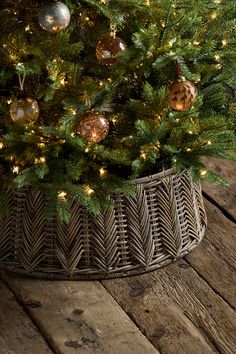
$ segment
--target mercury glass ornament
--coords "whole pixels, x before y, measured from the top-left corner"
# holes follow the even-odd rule
[[[171,85],[168,100],[171,107],[173,109],[177,111],[185,111],[191,108],[193,105],[196,99],[197,95],[197,90],[195,86],[192,82],[186,80],[184,81],[175,82]]]
[[[60,31],[64,29],[69,25],[70,21],[70,13],[68,8],[63,2],[57,1],[56,2],[52,2],[47,5],[44,6],[39,12],[38,17],[38,21],[41,27],[45,30],[49,32],[55,33]]]
[[[18,123],[22,125],[26,123],[33,123],[38,120],[39,114],[39,106],[36,100],[35,100],[31,98],[27,98],[25,99],[17,99],[13,100],[10,106],[10,115],[12,119],[13,120]]]
[[[109,123],[107,119],[99,112],[95,112],[91,111],[83,115],[78,123],[77,122],[76,128],[76,132],[89,143],[93,144],[97,143],[106,138],[107,135],[109,130]]]
[[[101,39],[97,45],[96,50],[96,56],[99,62],[103,64],[109,65],[114,63],[117,59],[119,53],[127,49],[127,46],[125,42],[120,38],[116,36],[117,37],[108,36],[110,37],[105,37]]]

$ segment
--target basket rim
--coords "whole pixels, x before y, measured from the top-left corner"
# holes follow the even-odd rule
[[[161,179],[169,176],[174,174],[174,168],[169,168],[171,169],[164,170],[155,174],[144,177],[142,177],[132,180],[132,183],[136,185],[137,184],[139,184],[149,182],[157,179]]]

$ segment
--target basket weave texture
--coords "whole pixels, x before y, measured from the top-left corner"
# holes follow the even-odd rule
[[[185,255],[198,245],[204,236],[206,225],[206,216],[204,208],[200,185],[191,180],[187,171],[175,174],[171,169],[151,176],[134,180],[136,187],[136,196],[128,198],[119,193],[112,197],[116,207],[105,209],[97,216],[92,215],[81,205],[74,203],[71,209],[71,218],[68,224],[62,223],[56,215],[52,220],[47,220],[44,215],[45,198],[39,191],[29,187],[16,190],[9,192],[10,215],[0,220],[0,267],[18,272],[41,277],[67,279],[101,279],[142,273],[159,268]]]

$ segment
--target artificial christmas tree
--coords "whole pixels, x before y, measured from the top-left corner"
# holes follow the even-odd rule
[[[165,0],[70,0],[62,2],[41,0],[7,0],[0,3],[1,29],[0,99],[1,131],[0,141],[2,233],[0,237],[0,262],[2,266],[35,272],[73,274],[77,277],[90,274],[102,277],[157,268],[184,254],[197,245],[203,236],[206,222],[198,179],[203,177],[213,182],[227,183],[220,177],[207,170],[202,160],[202,156],[216,156],[220,158],[232,158],[229,152],[235,149],[235,70],[236,66],[235,37],[236,4],[226,0],[189,1]],[[37,109],[32,110],[27,104],[31,101]]]

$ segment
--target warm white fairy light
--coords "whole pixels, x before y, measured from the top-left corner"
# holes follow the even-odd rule
[[[16,61],[17,60],[17,56],[15,54],[11,53],[10,53],[9,57],[12,61]]]
[[[228,43],[227,40],[223,39],[225,40],[222,40],[222,46],[227,46]]]
[[[14,173],[19,174],[19,166],[13,166],[12,170],[13,172]]]
[[[86,186],[85,186],[84,190],[85,188],[85,193],[90,196],[94,193],[96,192],[88,185]]]
[[[71,135],[71,137],[75,137],[75,133],[73,132],[69,135]]]
[[[200,171],[200,175],[203,179],[206,175],[207,173],[207,171],[208,170],[204,169]]]
[[[104,170],[103,166],[102,168],[100,168],[99,172],[101,177],[105,176],[107,172],[105,168]]]
[[[220,60],[220,54],[219,56],[218,54],[214,56],[215,60],[218,61]]]
[[[218,16],[219,15],[215,12],[213,12],[210,17],[212,18],[210,19],[214,19],[213,20],[217,18]]]
[[[63,86],[65,86],[66,83],[65,78],[61,78],[63,79],[60,79],[60,84]]]
[[[25,28],[25,31],[28,32],[30,31],[30,26],[28,24]]]
[[[165,27],[165,23],[162,19],[160,22],[160,23],[163,28]]]
[[[118,118],[117,117],[113,117],[112,120],[113,124],[115,124],[117,122]]]
[[[147,158],[147,156],[145,152],[143,151],[141,151],[140,157],[144,160],[148,159]]]
[[[13,103],[12,102],[12,99],[8,99],[7,102],[9,104]]]
[[[193,131],[191,129],[190,131],[189,129],[188,134],[193,135]]]
[[[194,42],[193,40],[193,44],[197,46],[200,45],[200,42],[195,40]]]
[[[70,114],[75,116],[77,113],[78,112],[74,109],[72,107],[69,111]]]
[[[3,149],[4,145],[1,141],[0,145],[0,149]]]
[[[64,201],[66,200],[67,194],[65,191],[60,191],[58,194],[58,199]]]
[[[207,145],[212,145],[212,141],[210,140],[208,140],[207,143]]]
[[[189,146],[186,150],[187,152],[191,152],[192,150]]]
[[[35,164],[39,164],[37,163],[44,164],[46,162],[46,158],[44,157],[39,157],[41,158],[36,158],[35,160]]]
[[[44,148],[45,147],[45,143],[39,143],[36,145],[40,148]]]

